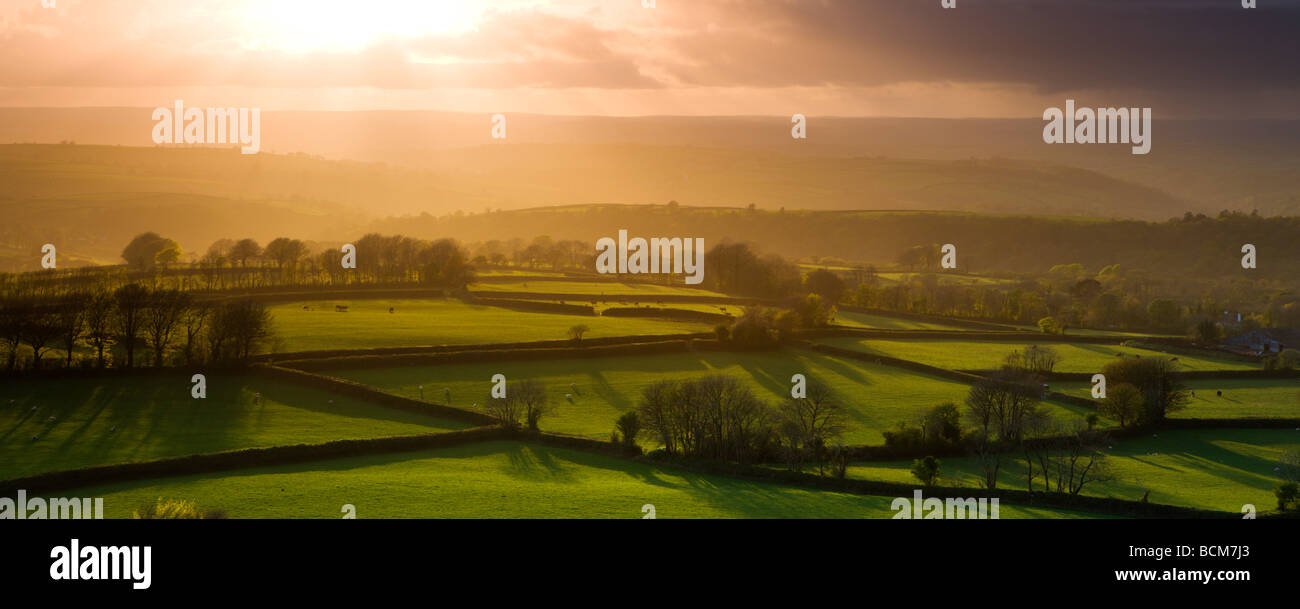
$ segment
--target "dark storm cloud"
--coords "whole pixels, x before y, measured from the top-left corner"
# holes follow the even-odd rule
[[[1259,0],[1260,9],[1243,9],[1239,0],[958,0],[956,9],[942,9],[938,0],[875,1],[853,0],[819,0],[768,2],[717,0],[710,8],[717,29],[710,33],[688,29],[670,37],[667,46],[685,61],[665,66],[670,75],[689,84],[766,86],[807,85],[871,86],[914,81],[1011,83],[1029,85],[1043,92],[1090,88],[1128,88],[1171,91],[1223,88],[1295,88],[1300,80],[1300,3],[1295,0]]]
[[[1232,92],[1284,91],[1283,102],[1300,86],[1300,0],[1259,0],[1260,9],[1242,9],[1239,0],[958,0],[956,9],[943,9],[936,0],[661,0],[657,9],[599,0],[517,10],[488,10],[472,34],[381,39],[355,51],[321,49],[299,54],[241,45],[238,25],[203,22],[203,12],[185,13],[188,5],[145,0],[123,0],[115,3],[84,3],[65,15],[30,8],[5,14],[0,36],[0,86],[101,87],[190,86],[427,88],[431,87],[653,89],[680,87],[870,87],[903,83],[972,83],[1031,89],[1039,93],[1101,89],[1142,91],[1150,98]]]

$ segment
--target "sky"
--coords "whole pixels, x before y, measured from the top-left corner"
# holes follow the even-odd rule
[[[39,0],[0,0],[0,107],[168,106],[174,98],[193,106],[237,106],[279,110],[415,109],[583,115],[793,115],[968,117],[1035,117],[1070,98],[1088,106],[1154,106],[1162,117],[1300,118],[1300,0],[1258,0],[1258,9],[1242,9],[1240,0],[956,0],[956,8],[944,9],[940,0],[655,0],[649,9],[639,0],[58,0],[48,9]]]

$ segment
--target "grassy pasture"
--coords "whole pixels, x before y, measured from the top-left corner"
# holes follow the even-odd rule
[[[957,382],[857,361],[843,361],[808,351],[786,351],[751,353],[718,352],[456,365],[429,367],[415,366],[331,371],[330,374],[417,399],[422,385],[425,399],[467,408],[485,403],[492,375],[500,373],[511,379],[533,378],[544,383],[557,412],[542,424],[543,429],[606,440],[618,415],[635,408],[643,388],[659,380],[693,378],[721,372],[745,382],[760,397],[772,403],[789,396],[791,376],[798,372],[830,384],[849,408],[849,430],[844,441],[849,444],[882,444],[882,432],[901,422],[911,421],[926,407],[949,400],[961,404],[970,387]],[[1051,405],[1056,414],[1081,418],[1082,409],[1064,405]]]
[[[624,297],[639,296],[643,301],[658,295],[716,297],[728,297],[722,293],[683,286],[670,286],[651,283],[584,281],[577,280],[569,281],[510,281],[495,280],[488,282],[479,282],[469,286],[470,291],[534,292],[541,293],[606,295],[610,297]]]
[[[940,283],[976,286],[1013,284],[1017,280],[971,275],[942,273],[936,275]],[[884,272],[877,275],[879,279],[893,283],[908,282],[915,278],[920,277],[927,273],[895,272]]]
[[[1300,447],[1300,430],[1221,429],[1165,431],[1140,439],[1117,441],[1107,453],[1116,477],[1113,481],[1095,483],[1084,488],[1084,494],[1139,500],[1148,489],[1151,502],[1234,512],[1238,512],[1244,504],[1254,504],[1259,511],[1274,510],[1277,504],[1271,490],[1280,482],[1273,470],[1283,451]],[[861,463],[850,465],[849,476],[853,478],[905,482],[916,482],[910,473],[911,461],[879,463]],[[941,473],[946,479],[943,484],[980,487],[979,467],[971,457],[941,460]],[[1005,462],[998,487],[1024,490],[1025,484],[1024,461],[1017,457]],[[1040,477],[1035,484],[1040,490],[1042,482]]]
[[[161,497],[189,499],[204,509],[225,509],[232,518],[341,518],[343,504],[354,504],[357,518],[504,518],[641,519],[643,505],[653,504],[657,518],[889,518],[892,498],[828,492],[677,471],[648,464],[577,451],[510,442],[494,442],[421,452],[370,456],[86,488],[61,493],[69,497],[104,497],[106,517],[126,518],[140,506]],[[999,514],[1005,518],[1079,518],[1087,515],[1068,511],[1001,505]]]
[[[364,300],[318,300],[279,304],[270,306],[278,336],[282,339],[281,352],[290,352],[337,349],[517,342],[567,339],[567,329],[579,323],[591,328],[586,337],[668,334],[709,331],[707,324],[657,319],[629,318],[611,318],[519,311],[493,306],[473,305],[450,299],[368,299]],[[348,305],[347,313],[335,312],[335,305]]]
[[[1300,418],[1300,379],[1216,379],[1187,381],[1183,384],[1195,393],[1187,408],[1171,415],[1176,418]],[[1091,385],[1086,383],[1058,383],[1057,390],[1091,400]]]
[[[207,375],[208,391],[206,400],[191,399],[189,374],[179,373],[164,377],[104,378],[68,380],[19,380],[0,383],[0,480],[51,471],[235,449],[434,432],[465,428],[466,424],[386,408],[316,390],[253,377]]]
[[[906,319],[866,313],[852,312],[840,310],[835,313],[834,322],[839,325],[858,328],[901,330],[942,330],[961,331],[970,329],[936,323]]]
[[[996,369],[1011,351],[1022,350],[1028,345],[1024,342],[968,341],[935,339],[890,340],[847,338],[825,338],[818,342],[837,347],[914,361],[946,369]],[[1056,369],[1060,372],[1100,372],[1103,367],[1121,354],[1128,357],[1171,357],[1155,351],[1105,344],[1037,343],[1052,347],[1062,358]],[[1249,370],[1260,368],[1255,364],[1206,356],[1178,355],[1177,369],[1183,371],[1206,370]]]

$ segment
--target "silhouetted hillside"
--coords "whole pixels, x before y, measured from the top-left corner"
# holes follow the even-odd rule
[[[757,151],[782,156],[852,159],[878,157],[927,160],[1022,159],[1053,166],[1075,167],[1160,191],[1188,203],[1181,207],[1213,214],[1224,208],[1273,215],[1300,215],[1300,151],[1293,145],[1300,137],[1299,121],[1255,120],[1231,121],[1166,120],[1156,115],[1151,154],[1136,157],[1123,145],[1046,145],[1041,140],[1042,122],[1036,119],[968,120],[810,117],[808,140],[791,140],[789,117],[576,117],[509,114],[508,145],[490,139],[490,115],[438,112],[266,112],[262,121],[262,151],[276,153],[301,153],[429,170],[460,172],[461,162],[489,163],[514,158],[551,157],[552,164],[569,168],[552,182],[513,184],[511,188],[537,187],[521,193],[496,184],[449,175],[447,189],[425,197],[422,205],[385,208],[382,213],[469,211],[489,206],[515,207],[515,201],[548,192],[547,184],[580,177],[586,182],[597,178],[581,172],[583,162],[613,149],[649,147],[631,159],[654,169],[663,150],[706,149],[704,153],[663,152],[697,171],[687,174],[649,171],[643,175],[628,167],[618,175],[637,178],[616,197],[583,199],[529,200],[519,206],[588,202],[656,202],[670,198],[699,205],[755,202],[742,187],[717,189],[719,177],[694,190],[705,172],[726,172],[736,161],[715,159],[717,150],[739,153],[741,165],[753,165],[763,157],[746,158],[744,154]],[[69,109],[0,109],[0,141],[151,146],[151,108],[73,108]],[[1163,219],[1172,214],[1158,200],[1135,207],[1101,201],[1068,213]],[[873,194],[873,189],[850,176],[840,176],[830,187]],[[500,154],[445,152],[489,145],[508,151]],[[502,179],[529,177],[529,167],[518,167],[511,173],[496,172]],[[763,160],[758,172],[790,169],[779,161]],[[804,180],[799,190],[781,191],[780,196],[804,194],[816,188]],[[958,200],[956,204],[933,206],[947,209],[979,204],[980,200]],[[535,153],[526,148],[538,144],[561,147]],[[1039,193],[1031,192],[1011,202],[1023,203]],[[787,208],[811,208],[810,204],[790,203]],[[869,207],[873,205],[833,205],[838,208]],[[991,197],[988,204],[1002,203],[1002,197]],[[668,187],[679,191],[665,197]]]

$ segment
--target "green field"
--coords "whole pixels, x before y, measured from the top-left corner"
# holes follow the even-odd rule
[[[902,422],[911,422],[924,408],[946,401],[962,403],[970,387],[961,383],[857,361],[842,361],[809,351],[789,350],[757,353],[710,352],[586,359],[381,368],[329,371],[332,375],[369,385],[400,395],[418,399],[423,384],[425,399],[467,408],[484,403],[493,374],[504,374],[509,379],[535,378],[546,385],[557,414],[542,422],[543,429],[607,440],[618,415],[636,407],[643,388],[659,380],[692,378],[721,372],[742,380],[762,398],[772,403],[789,396],[791,375],[801,373],[829,384],[848,407],[850,428],[844,439],[846,444],[882,444],[882,432]],[[1084,410],[1073,406],[1052,405],[1059,415],[1079,417]],[[447,401],[444,389],[450,389],[451,399]]]
[[[730,315],[736,318],[743,313],[745,306],[667,302],[660,304],[656,301],[647,300],[641,300],[634,306],[630,300],[625,305],[617,301],[602,302],[594,307],[599,314],[608,309],[634,308],[647,309],[671,309],[696,311],[721,315]]]
[[[478,344],[556,340],[566,339],[569,327],[581,324],[589,327],[588,338],[611,336],[669,334],[709,331],[708,324],[655,319],[633,318],[612,318],[517,311],[499,307],[466,304],[458,300],[442,299],[415,300],[409,299],[321,300],[278,304],[270,307],[279,338],[283,341],[277,348],[282,352],[457,344]],[[349,311],[345,313],[335,311],[335,305],[348,305]]]
[[[1194,393],[1186,409],[1176,412],[1171,416],[1180,418],[1300,418],[1300,379],[1216,379],[1186,381],[1184,385]],[[1091,385],[1084,383],[1059,383],[1057,390],[1091,400]]]
[[[1150,502],[1235,512],[1239,512],[1244,504],[1254,504],[1259,511],[1273,510],[1277,506],[1271,490],[1280,482],[1273,470],[1283,451],[1300,447],[1300,430],[1223,429],[1166,431],[1139,439],[1116,441],[1108,452],[1116,480],[1085,487],[1084,494],[1139,500],[1148,489]],[[850,466],[849,476],[854,478],[906,482],[916,482],[910,473],[911,461],[880,463],[861,463]],[[973,458],[941,458],[941,471],[946,485],[980,487],[979,469]],[[1023,459],[1013,457],[1003,468],[999,488],[1025,489],[1025,471]],[[1041,478],[1035,482],[1041,491]]]
[[[126,377],[49,381],[6,381],[0,388],[0,479],[16,478],[50,471],[236,449],[433,432],[465,428],[462,423],[382,407],[316,390],[253,377],[207,375],[208,391],[206,400],[192,399],[188,373],[179,373],[164,377]]]
[[[1027,346],[1024,342],[967,341],[939,339],[885,340],[848,338],[824,338],[817,342],[837,347],[908,360],[947,369],[993,369],[999,367],[1006,355],[1017,350],[1022,350]],[[1056,367],[1056,372],[1100,372],[1104,366],[1120,356],[1169,357],[1158,352],[1108,344],[1054,343],[1034,343],[1053,348],[1062,359]],[[1206,370],[1250,370],[1259,368],[1257,364],[1205,356],[1178,355],[1177,369],[1183,371]]]
[[[106,517],[125,518],[141,505],[163,498],[189,499],[202,509],[223,509],[233,518],[341,518],[344,504],[355,505],[356,518],[641,518],[643,505],[652,504],[657,518],[890,518],[892,497],[853,495],[683,472],[644,463],[570,450],[507,442],[494,442],[429,451],[351,458],[77,489],[59,494],[66,497],[103,497]],[[1000,505],[1001,518],[1080,518],[1088,515],[1068,511]]]
[[[844,311],[840,310],[835,313],[834,323],[843,326],[873,329],[909,330],[943,330],[956,331],[969,330],[964,328],[923,321],[919,321],[874,314]]]
[[[931,275],[936,275],[940,283],[947,283],[961,285],[1002,285],[1015,283],[1015,279],[1006,279],[973,275],[946,273],[924,273]],[[925,274],[901,272],[884,272],[877,275],[879,279],[893,283],[909,282],[914,278],[918,278]]]
[[[529,292],[559,294],[607,295],[611,297],[625,297],[638,296],[648,299],[662,295],[713,297],[727,297],[726,294],[712,291],[681,286],[670,286],[647,283],[592,281],[554,281],[550,280],[536,281],[495,281],[470,284],[469,289],[475,291]]]

